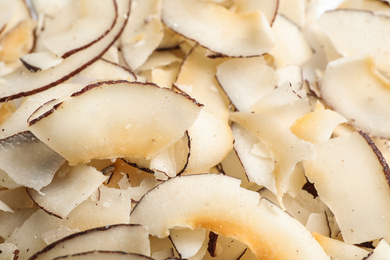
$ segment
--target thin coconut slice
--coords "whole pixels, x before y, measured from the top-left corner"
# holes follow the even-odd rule
[[[304,0],[279,0],[278,13],[283,15],[293,22],[301,28],[305,27],[306,17],[306,1]]]
[[[36,53],[31,53],[23,56],[20,58],[24,66],[29,70],[33,72],[34,72],[47,69],[55,66],[61,63],[63,59],[56,57],[53,53],[49,52],[34,52]]]
[[[110,32],[116,23],[118,18],[117,8],[117,4],[115,0],[102,0],[97,6],[93,0],[79,0],[76,4],[80,16],[75,19],[67,29],[61,30],[56,27],[51,30],[51,34],[47,35],[42,35],[42,40],[45,47],[58,57],[65,58],[88,47],[101,39]],[[50,21],[63,18],[60,16],[55,16]],[[50,22],[46,24],[46,30],[50,30]],[[105,16],[105,20],[101,18]]]
[[[199,43],[214,52],[228,56],[232,56],[236,57],[243,56],[259,56],[267,52],[273,47],[274,43],[269,23],[262,12],[258,11],[242,14],[236,14],[228,10],[224,7],[211,2],[185,0],[178,2],[174,0],[164,0],[162,7],[162,19],[165,24],[173,30],[182,35]]]
[[[57,174],[49,185],[41,189],[40,192],[31,189],[27,190],[31,198],[38,206],[50,214],[64,219],[69,213],[83,201],[87,199],[106,179],[107,177],[102,174],[94,168],[83,165],[79,165],[68,170],[70,171],[64,174],[65,176]],[[63,195],[67,193],[67,197]]]
[[[118,18],[113,28],[103,38],[79,52],[76,53],[63,60],[63,62],[49,70],[45,70],[33,73],[32,72],[28,72],[23,69],[18,70],[2,78],[5,80],[0,83],[0,102],[18,98],[34,94],[46,90],[55,86],[72,77],[100,58],[116,40],[120,35],[126,23],[130,9],[130,5],[129,1],[123,0],[117,0],[118,12]]]
[[[18,257],[18,250],[17,246],[11,243],[1,243],[0,246],[0,254],[2,259],[14,259]]]
[[[137,79],[136,75],[131,71],[125,67],[107,60],[103,59],[99,59],[98,61],[89,66],[73,79],[76,81],[80,80],[89,84],[93,83],[97,81],[117,80],[121,80],[134,81]],[[88,79],[84,79],[85,76]]]
[[[141,223],[146,226],[151,234],[160,237],[169,236],[169,229],[175,227],[185,227],[193,229],[200,228],[205,228],[224,236],[235,238],[248,245],[258,258],[266,257],[297,259],[313,258],[320,259],[329,259],[319,245],[311,235],[301,224],[268,200],[261,199],[258,193],[241,188],[239,180],[227,176],[210,174],[192,175],[173,178],[147,193],[134,209],[131,214],[132,223]],[[159,215],[158,220],[153,216]]]
[[[390,190],[386,179],[385,172],[388,176],[388,166],[373,142],[368,142],[370,138],[366,135],[355,132],[350,136],[342,136],[316,145],[317,155],[316,159],[304,162],[305,168],[305,172],[310,182],[314,183],[316,189],[321,199],[330,209],[334,214],[341,231],[344,241],[350,244],[358,244],[383,237],[388,237],[390,233],[389,223],[390,219]]]
[[[333,258],[331,259],[357,259],[355,260],[365,259],[370,253],[370,252],[357,246],[352,245],[345,243],[342,241],[330,238],[317,233],[312,234],[314,235],[316,239],[321,245],[324,249],[327,254]]]
[[[265,144],[259,142],[258,138],[243,127],[238,124],[234,123],[232,125],[232,130],[235,141],[234,144],[234,148],[241,163],[244,168],[248,180],[266,188],[276,194],[277,192],[275,182],[275,177],[273,173],[274,168],[274,164],[272,160],[272,156],[268,148]]]
[[[381,239],[380,241],[374,250],[369,256],[364,259],[368,260],[377,260],[386,259],[390,254],[390,246],[385,239]]]
[[[121,49],[124,58],[129,67],[134,70],[138,69],[148,58],[156,48],[157,48],[163,37],[164,30],[163,29],[163,25],[161,21],[161,8],[162,0],[132,0],[132,10],[130,14],[129,20],[120,39],[121,39]]]
[[[25,222],[37,209],[36,207],[31,207],[33,208],[28,208],[14,209],[14,213],[8,212],[4,212],[0,211],[0,236],[2,239],[6,239],[11,236],[11,234]]]
[[[334,111],[329,109],[321,109],[309,113],[303,116],[296,121],[295,122],[290,129],[296,136],[304,140],[312,143],[316,143],[326,141],[330,138],[333,132],[338,125],[347,122],[346,118]]]
[[[196,119],[200,110],[200,105],[187,96],[179,94],[168,89],[159,88],[157,85],[123,81],[113,81],[111,82],[101,82],[88,86],[79,92],[73,94],[71,98],[53,106],[51,110],[37,111],[29,118],[30,129],[42,140],[68,160],[71,165],[89,162],[93,159],[100,159],[122,157],[148,158],[179,140]],[[102,120],[97,122],[92,114],[99,116]],[[92,127],[93,131],[84,131]],[[92,99],[94,103],[88,101]]]
[[[267,53],[273,56],[275,65],[279,68],[290,65],[302,65],[306,62],[312,57],[313,53],[311,46],[308,43],[301,29],[295,24],[283,15],[277,15],[272,27],[272,32],[275,38],[276,46]]]
[[[8,212],[13,213],[14,211],[6,204],[2,201],[0,199],[0,210],[4,212]]]
[[[207,232],[203,229],[192,230],[188,229],[171,229],[169,236],[175,248],[178,252],[181,258],[187,259],[192,257],[196,255],[196,254],[201,248],[205,241]]]
[[[219,83],[237,110],[243,112],[250,112],[250,106],[262,97],[273,90],[277,86],[278,76],[274,69],[268,65],[264,57],[255,57],[251,58],[239,58],[226,60],[218,66],[216,76]]]
[[[390,70],[389,46],[390,38],[390,17],[386,15],[383,15],[368,11],[349,9],[351,10],[345,10],[341,9],[327,12],[321,16],[318,22],[321,27],[329,37],[336,50],[344,56],[363,55],[371,56],[375,60],[375,64],[381,69],[386,71]]]
[[[280,0],[274,0],[270,1],[264,0],[257,1],[259,0],[237,0],[236,3],[236,12],[241,13],[251,12],[259,10],[263,12],[266,18],[270,25],[272,25],[277,13]]]
[[[265,143],[272,153],[272,159],[274,163],[274,172],[278,201],[282,206],[282,195],[287,191],[289,177],[292,173],[297,163],[306,160],[314,158],[315,154],[314,146],[310,143],[298,138],[285,126],[281,120],[275,117],[263,114],[256,114],[250,113],[236,112],[231,114],[231,120],[241,125],[258,137],[261,141]]]
[[[324,211],[320,213],[311,213],[308,218],[305,226],[311,233],[315,232],[324,236],[330,237],[331,236],[331,232],[326,211]]]
[[[131,253],[127,253],[118,251],[94,251],[84,252],[72,255],[60,256],[52,259],[58,260],[65,259],[70,259],[75,260],[79,259],[86,260],[103,260],[107,259],[120,260],[152,260],[154,259],[144,255]]]
[[[329,63],[321,82],[320,87],[321,96],[324,101],[337,112],[346,117],[351,125],[374,136],[388,138],[390,138],[390,110],[387,105],[387,101],[390,97],[390,92],[389,90],[390,82],[376,70],[373,60],[368,57],[352,57],[337,60]]]
[[[52,259],[61,256],[96,250],[115,251],[120,251],[130,253],[134,253],[146,255],[150,255],[150,248],[148,234],[144,227],[137,225],[118,225],[106,226],[85,231],[73,234],[49,245],[37,253],[30,257],[31,260],[36,259]]]
[[[52,180],[56,171],[65,163],[65,159],[38,139],[30,132],[22,132],[22,133],[0,140],[0,168],[6,172],[16,183],[32,188],[38,191],[43,187],[48,185]]]
[[[299,118],[312,111],[309,100],[305,90],[301,90],[297,92],[293,90],[291,83],[285,81],[284,83],[262,97],[253,104],[250,108],[252,112],[265,114],[274,116],[278,118],[285,124],[289,127]]]

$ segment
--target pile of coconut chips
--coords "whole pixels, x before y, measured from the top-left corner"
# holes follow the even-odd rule
[[[277,259],[389,259],[390,253],[390,142],[390,1],[383,0],[81,0],[0,0],[0,259],[222,259],[226,260]]]

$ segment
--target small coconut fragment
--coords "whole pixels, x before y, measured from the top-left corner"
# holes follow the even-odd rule
[[[279,0],[278,13],[283,15],[293,22],[301,28],[305,27],[306,19],[306,1],[304,0]]]
[[[322,235],[318,233],[313,233],[314,236],[324,249],[327,254],[333,258],[331,259],[357,259],[355,260],[365,259],[370,253],[370,252],[364,249],[354,245],[351,245],[339,240],[330,238],[326,236]]]
[[[193,230],[187,229],[171,229],[169,236],[175,248],[178,252],[181,258],[187,259],[196,255],[196,253],[200,250],[206,239],[206,234],[207,234],[206,230],[202,229]]]
[[[93,250],[97,250],[120,251],[130,253],[135,253],[149,255],[150,253],[148,233],[144,227],[137,225],[130,225],[120,224],[118,225],[109,225],[102,227],[84,231],[70,235],[49,245],[40,251],[33,255],[30,259],[52,259],[60,256],[90,251]]]
[[[222,6],[211,2],[184,0],[178,2],[174,0],[164,0],[162,7],[162,20],[168,27],[187,38],[194,40],[203,46],[218,54],[235,57],[256,56],[262,55],[270,50],[273,46],[274,42],[269,23],[263,13],[259,11],[241,14],[233,13]]]
[[[374,12],[350,9],[349,10],[341,9],[327,12],[321,16],[318,22],[321,27],[328,36],[337,51],[345,57],[357,55],[365,55],[370,56],[374,59],[375,63],[380,69],[390,71],[390,61],[389,57],[390,53],[389,47],[390,37],[390,16],[379,14]]]
[[[13,213],[14,211],[6,204],[2,201],[0,199],[0,210],[4,212],[9,212]]]
[[[282,196],[286,191],[288,186],[288,180],[298,162],[306,160],[313,159],[315,155],[315,151],[314,146],[310,143],[298,138],[283,124],[281,120],[275,117],[264,114],[245,113],[241,112],[236,112],[231,114],[231,120],[241,125],[259,138],[263,142],[267,145],[271,152],[274,165],[274,174],[279,204],[283,205],[282,200]]]
[[[127,253],[119,251],[97,250],[85,252],[69,255],[59,256],[52,259],[57,260],[67,259],[76,260],[80,259],[83,260],[103,260],[107,259],[118,260],[152,260],[155,258],[151,258],[145,255],[131,253]]]
[[[320,91],[322,99],[337,112],[347,118],[349,123],[359,130],[366,132],[373,136],[386,138],[390,138],[390,110],[387,105],[387,101],[390,97],[390,81],[379,73],[376,68],[372,58],[359,56],[340,59],[329,63],[320,84]]]
[[[330,209],[333,213],[341,231],[344,241],[349,244],[358,244],[390,235],[390,190],[384,173],[386,161],[382,158],[379,159],[374,152],[375,146],[373,143],[368,144],[365,138],[356,132],[349,136],[341,136],[316,145],[317,157],[313,160],[309,160],[304,163],[306,175],[310,182],[314,183],[316,189],[321,199]]]
[[[278,11],[278,8],[280,0],[270,0],[272,1],[266,0],[237,0],[235,4],[236,4],[236,12],[241,13],[251,12],[259,10],[259,11],[263,12],[266,18],[270,25],[272,25]]]
[[[78,75],[80,76],[88,78],[87,84],[93,83],[97,81],[120,80],[135,81],[137,78],[134,73],[128,69],[116,63],[114,63],[104,59],[100,59],[89,66]],[[77,81],[77,75],[74,80]]]
[[[290,65],[302,65],[306,62],[312,57],[313,53],[311,46],[308,43],[301,29],[295,24],[283,15],[277,15],[274,23],[272,27],[272,32],[275,38],[276,46],[267,53],[273,56],[275,65],[279,68]]]
[[[79,165],[72,168],[63,176],[56,175],[51,183],[47,186],[41,189],[40,192],[30,189],[28,191],[29,195],[36,204],[48,213],[61,218],[65,218],[69,213],[83,201],[84,201],[108,178],[92,167],[88,167],[84,165]],[[63,195],[67,193],[67,197]]]
[[[216,76],[218,81],[228,97],[238,111],[243,112],[250,112],[250,106],[262,97],[273,90],[277,86],[278,76],[274,69],[268,65],[264,57],[254,57],[252,58],[238,58],[226,60],[218,66]]]
[[[300,223],[278,207],[265,199],[261,199],[258,193],[241,188],[239,180],[227,176],[212,174],[201,174],[175,177],[160,185],[146,194],[132,211],[130,220],[134,223],[141,223],[148,228],[150,234],[160,237],[169,236],[169,229],[175,227],[192,228],[190,229],[204,228],[225,236],[234,238],[248,245],[258,258],[266,257],[298,259],[312,258],[321,259],[329,259],[323,250],[307,230]],[[158,214],[159,218],[155,218]]]
[[[161,21],[161,8],[162,0],[132,0],[132,10],[130,14],[129,20],[121,36],[121,49],[124,59],[129,67],[134,70],[138,69],[148,58],[157,47],[162,40],[164,31],[162,22]]]
[[[131,83],[126,81],[111,81],[109,82],[101,82],[88,86],[79,92],[73,94],[71,98],[53,106],[50,110],[36,111],[29,120],[30,128],[37,136],[56,151],[64,156],[71,165],[89,162],[93,159],[99,159],[123,157],[131,157],[148,159],[153,155],[174,143],[184,136],[185,131],[191,126],[197,117],[201,107],[195,100],[167,89],[160,88],[156,85],[136,82]],[[93,115],[99,116],[102,120],[97,121]],[[88,101],[94,99],[94,104]],[[88,128],[92,131],[84,131]]]
[[[374,250],[369,256],[364,259],[369,260],[377,260],[386,259],[390,254],[390,246],[386,240],[387,239],[381,239],[380,241]]]
[[[16,135],[0,140],[0,168],[6,172],[16,183],[32,188],[38,191],[43,187],[49,184],[52,180],[56,171],[65,163],[65,159],[38,139],[30,132],[23,132]]]

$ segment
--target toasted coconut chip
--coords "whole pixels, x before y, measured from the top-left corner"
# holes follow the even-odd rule
[[[38,111],[29,118],[30,129],[42,140],[68,160],[71,165],[89,162],[93,159],[100,159],[122,157],[131,157],[148,159],[153,155],[179,140],[196,119],[200,110],[200,105],[190,98],[167,89],[160,88],[156,85],[136,82],[131,83],[126,81],[114,81],[110,82],[102,82],[88,86],[68,99],[54,106],[46,112]],[[90,114],[92,112],[105,120],[98,121]],[[94,98],[94,104],[87,101]],[[84,131],[92,127],[91,131]],[[128,111],[119,113],[116,111]]]
[[[196,254],[201,248],[205,241],[207,232],[203,229],[192,230],[188,229],[171,229],[169,236],[175,248],[178,252],[181,258],[187,259],[196,255]]]
[[[111,62],[104,59],[100,59],[88,67],[79,74],[82,78],[83,77],[89,78],[82,81],[88,81],[85,83],[90,84],[99,81],[116,80],[120,80],[135,81],[137,78],[133,72],[122,66],[116,63]],[[77,75],[74,81],[78,81]]]
[[[130,8],[130,2],[125,0],[117,0],[118,10],[118,19],[111,31],[101,39],[93,44],[63,60],[63,62],[49,70],[45,70],[33,73],[32,72],[28,72],[23,69],[18,70],[4,77],[4,82],[0,82],[0,103],[8,100],[30,95],[43,91],[55,86],[72,77],[100,58],[104,54],[120,35],[126,22]]]
[[[254,57],[252,58],[246,58],[230,59],[221,63],[218,67],[216,75],[218,81],[230,100],[237,109],[242,112],[250,112],[250,106],[262,97],[273,90],[277,86],[278,76],[273,68],[268,65],[264,57]]]
[[[87,199],[106,179],[107,177],[102,174],[94,168],[83,165],[70,168],[65,174],[65,176],[57,174],[49,185],[43,188],[38,192],[28,188],[28,192],[33,201],[41,208],[50,214],[62,218],[66,217],[69,213],[83,201]],[[67,197],[63,195],[67,193]]]
[[[333,258],[331,259],[364,259],[368,256],[370,252],[366,250],[356,246],[345,243],[342,241],[330,238],[317,233],[313,233],[314,236],[324,249],[327,254]]]
[[[32,32],[35,25],[35,21],[28,19],[26,19],[10,30],[5,36],[0,39],[0,44],[2,48],[0,50],[0,61],[4,62],[11,65],[16,62],[19,62],[19,57],[24,55],[28,53],[31,49],[33,45],[34,40],[34,36]]]
[[[163,37],[164,30],[163,29],[163,25],[161,21],[161,8],[162,0],[132,0],[132,10],[130,14],[129,20],[121,36],[121,51],[126,62],[131,69],[135,70],[143,64],[148,58],[151,53],[157,48]]]
[[[102,187],[97,190],[95,199],[91,197],[80,204],[80,205],[70,212],[68,216],[63,221],[61,224],[71,229],[85,230],[106,225],[111,225],[123,223],[129,223],[129,217],[131,209],[131,190],[124,190],[102,186]]]
[[[54,99],[61,99],[65,97],[69,96],[73,93],[83,88],[83,86],[78,84],[63,83],[59,85],[55,88],[33,95],[23,100],[15,112],[11,114],[7,120],[0,126],[0,138],[5,138],[23,132],[28,131],[28,127],[27,120],[32,113],[43,104],[44,104]]]
[[[104,227],[87,230],[82,232],[73,234],[49,245],[31,257],[30,259],[52,259],[61,256],[96,250],[113,251],[120,251],[128,253],[134,253],[146,255],[150,255],[150,248],[148,234],[144,227],[137,225],[126,225],[122,224],[120,225],[104,226]]]
[[[131,253],[127,253],[120,251],[90,251],[88,252],[84,252],[76,254],[64,256],[57,257],[52,259],[58,260],[63,259],[71,259],[75,260],[79,259],[88,260],[88,259],[93,260],[103,260],[107,259],[120,260],[152,260],[154,259],[144,255]]]
[[[277,13],[280,0],[270,0],[272,1],[262,0],[258,1],[254,0],[237,0],[236,3],[236,12],[240,13],[244,13],[251,12],[259,10],[264,13],[265,16],[269,24],[272,25]]]
[[[190,138],[187,133],[181,140],[180,140],[173,145],[153,156],[152,157],[150,163],[150,169],[155,172],[157,171],[162,172],[169,177],[173,177],[184,172],[188,164],[188,160],[190,155]]]
[[[131,221],[135,223],[141,223],[147,227],[151,235],[162,237],[169,235],[169,229],[174,227],[205,228],[224,236],[235,238],[248,245],[258,258],[267,257],[298,259],[315,257],[317,259],[328,259],[323,250],[307,230],[301,224],[268,200],[261,199],[258,193],[241,188],[239,180],[221,175],[209,174],[177,177],[169,180],[147,193],[134,209],[131,214]],[[153,216],[159,215],[158,220]]]
[[[317,110],[309,113],[296,120],[290,129],[299,138],[312,143],[316,143],[326,141],[330,138],[333,132],[338,125],[347,121],[344,117],[330,109],[325,109],[321,110]]]
[[[279,0],[278,13],[283,15],[293,22],[301,28],[303,28],[305,24],[306,20],[306,1],[304,0]]]
[[[38,139],[30,132],[22,132],[22,133],[0,140],[0,168],[6,172],[16,183],[32,188],[38,191],[43,187],[49,184],[52,180],[55,173],[65,161],[65,159]]]
[[[304,160],[313,159],[315,154],[314,145],[296,137],[278,118],[263,114],[255,114],[236,112],[231,114],[231,120],[241,125],[254,134],[263,142],[268,146],[272,154],[272,159],[274,163],[274,173],[278,199],[279,202],[282,206],[282,197],[289,185],[288,184],[289,177],[292,173],[297,163]]]
[[[311,46],[308,43],[299,27],[283,15],[277,15],[272,27],[272,32],[275,38],[276,46],[267,53],[273,56],[275,65],[279,68],[289,65],[302,65],[306,62],[312,57],[313,53]]]
[[[384,174],[384,167],[381,162],[386,163],[383,158],[378,159],[377,155],[373,152],[374,144],[368,144],[365,138],[355,132],[350,136],[342,136],[316,145],[317,155],[315,160],[305,162],[305,172],[310,182],[314,183],[316,189],[319,195],[324,202],[333,212],[340,228],[345,242],[351,244],[357,244],[383,237],[388,237],[390,234],[389,222],[390,216],[390,190]]]
[[[375,60],[375,64],[381,69],[386,70],[390,70],[390,51],[389,47],[390,37],[390,17],[386,15],[382,15],[371,12],[351,9],[352,10],[338,10],[330,11],[321,16],[318,22],[321,27],[329,37],[338,52],[344,56],[363,55],[371,56]]]
[[[56,57],[53,53],[49,52],[34,52],[36,53],[31,53],[23,56],[20,58],[24,66],[29,70],[33,72],[39,71],[41,70],[45,70],[55,66],[61,63],[63,59]]]
[[[275,177],[273,173],[274,168],[274,164],[272,160],[272,156],[267,146],[259,141],[259,139],[243,127],[238,124],[234,123],[232,125],[232,130],[235,140],[234,144],[234,148],[241,163],[244,168],[248,180],[268,189],[276,194],[277,192],[275,184]]]
[[[238,57],[239,56],[258,56],[267,52],[273,47],[274,43],[269,24],[263,13],[258,11],[242,14],[236,14],[231,12],[224,7],[211,2],[185,0],[178,2],[174,0],[164,0],[162,7],[162,19],[165,24],[173,30],[182,35],[199,43],[212,51],[222,55]]]
[[[298,92],[295,92],[292,87],[291,83],[286,82],[280,86],[272,91],[268,93],[258,100],[252,105],[250,109],[256,113],[266,114],[274,116],[279,118],[285,124],[289,127],[299,118],[310,112],[311,112],[311,108],[310,103],[305,90],[302,90]]]
[[[191,142],[191,152],[186,173],[193,173],[206,172],[212,167],[220,162],[229,152],[232,148],[233,140],[229,124],[229,111],[228,106],[229,102],[215,78],[216,68],[221,61],[218,59],[211,59],[206,57],[206,51],[204,48],[197,46],[190,51],[183,64],[175,84],[175,86],[200,102],[205,105],[194,124],[190,127],[188,132]]]
[[[306,227],[311,233],[315,232],[324,236],[330,237],[331,235],[330,229],[327,216],[326,211],[324,211],[320,213],[311,213],[308,218],[307,220]]]
[[[375,260],[386,259],[390,254],[390,247],[386,240],[382,238],[374,250],[372,254],[371,254],[366,258],[364,259],[369,260]]]
[[[5,242],[17,244],[19,251],[20,249],[19,255],[20,259],[27,259],[39,250],[40,250],[46,246],[45,242],[41,235],[44,233],[57,228],[60,224],[61,220],[58,218],[49,215],[42,210],[39,210],[30,215],[20,226],[16,228],[10,236],[6,238]]]
[[[58,57],[65,58],[75,53],[84,49],[98,41],[111,31],[118,19],[117,4],[115,0],[102,0],[97,6],[93,0],[81,0],[77,1],[74,7],[78,9],[76,13],[80,15],[71,22],[70,27],[58,28],[59,21],[55,21],[64,17],[60,16],[55,16],[50,19],[46,19],[45,29],[44,33],[40,35],[45,47]],[[105,20],[101,18],[105,16]]]
[[[324,101],[336,111],[347,118],[352,125],[360,130],[367,132],[371,135],[379,137],[390,138],[390,110],[387,105],[387,101],[390,97],[390,92],[389,90],[390,82],[379,73],[376,69],[371,58],[367,57],[357,57],[353,58],[344,58],[329,63],[321,82],[320,87],[321,96]]]

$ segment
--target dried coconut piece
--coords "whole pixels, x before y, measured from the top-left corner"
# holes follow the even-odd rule
[[[318,233],[313,233],[314,236],[324,249],[327,254],[333,258],[331,259],[354,259],[358,260],[362,259],[366,259],[370,252],[364,249],[354,245],[351,245],[339,240],[330,238],[326,236],[324,236]]]
[[[295,24],[283,15],[278,14],[273,24],[272,28],[272,32],[275,38],[275,47],[271,49],[268,53],[273,56],[274,60],[274,64],[279,68],[290,65],[302,65],[310,59],[313,55],[313,51],[311,47],[308,43],[301,29]]]
[[[1,259],[8,260],[9,258],[9,260],[17,258],[18,253],[18,249],[17,246],[11,243],[0,243],[0,255]]]
[[[177,250],[181,258],[186,259],[190,258],[196,255],[202,247],[206,239],[206,234],[207,234],[206,230],[202,229],[191,230],[189,229],[175,228],[170,230],[170,234],[169,237],[176,250]]]
[[[117,63],[112,62],[104,59],[100,59],[95,62],[77,75],[75,76],[74,81],[80,80],[88,84],[84,85],[95,83],[96,81],[119,80],[136,81],[137,79],[135,73],[125,67],[122,66]],[[87,79],[83,78],[86,77]]]
[[[125,157],[129,157],[149,159],[153,155],[168,147],[182,138],[185,132],[193,123],[198,116],[201,106],[193,99],[168,89],[159,88],[157,85],[123,81],[109,81],[89,85],[79,92],[73,94],[71,98],[53,106],[50,110],[36,111],[29,120],[30,128],[36,135],[53,149],[66,158],[71,165],[89,162],[93,159],[99,159]],[[92,114],[99,116],[102,120],[97,122]],[[84,131],[92,127],[93,131]],[[92,99],[94,103],[88,101]]]
[[[380,241],[374,250],[369,256],[364,259],[369,260],[377,260],[386,259],[390,254],[390,247],[386,240],[387,239],[381,239]]]
[[[41,189],[40,192],[30,189],[27,190],[31,198],[37,205],[48,213],[57,217],[64,218],[76,207],[83,201],[87,199],[107,178],[99,171],[92,167],[88,167],[84,165],[79,165],[69,169],[69,171],[65,173],[65,176],[57,174],[49,185]],[[68,194],[65,197],[64,194]]]
[[[274,46],[274,42],[269,23],[262,12],[258,11],[249,13],[239,14],[231,12],[224,7],[220,5],[210,2],[187,0],[180,1],[170,0],[164,0],[162,7],[162,19],[165,24],[173,30],[187,38],[194,40],[203,46],[218,54],[234,57],[247,56],[259,56],[267,52]]]
[[[30,53],[20,57],[20,59],[25,67],[29,70],[33,72],[39,71],[41,70],[45,70],[55,66],[61,63],[63,59],[56,57],[53,53],[49,52],[36,52],[34,53]]]
[[[272,1],[266,0],[237,0],[235,4],[236,12],[239,13],[244,13],[251,12],[259,10],[259,11],[263,12],[268,22],[271,26],[275,18],[278,11],[278,8],[280,0],[270,0]]]
[[[30,132],[23,132],[16,135],[0,140],[0,168],[6,172],[16,183],[32,188],[38,191],[49,184],[52,180],[56,171],[65,163],[65,159],[42,142]]]
[[[163,37],[164,30],[161,20],[161,10],[162,0],[132,0],[132,10],[130,14],[129,20],[120,38],[121,50],[125,61],[130,68],[134,70],[138,69],[148,58],[159,45]]]
[[[338,137],[316,145],[317,157],[313,160],[309,160],[304,163],[306,176],[314,184],[320,198],[330,209],[333,213],[341,231],[342,236],[345,242],[349,244],[357,244],[388,236],[390,235],[390,190],[384,172],[386,163],[384,159],[379,157],[374,152],[375,147],[373,143],[368,143],[364,136],[368,137],[364,134],[361,135],[356,132],[351,135]]]
[[[238,111],[245,112],[249,112],[251,105],[271,91],[277,86],[278,76],[274,69],[268,65],[264,57],[254,57],[252,58],[236,58],[227,60],[218,65],[216,75],[218,81],[228,97]]]
[[[115,0],[101,0],[97,6],[93,0],[77,0],[75,6],[79,15],[72,21],[69,27],[63,28],[63,30],[57,27],[52,29],[51,34],[47,35],[41,35],[43,43],[48,50],[58,57],[65,58],[75,53],[84,49],[98,41],[110,32],[116,23],[118,18],[117,8],[117,4]],[[50,21],[61,18],[61,16],[53,16],[55,18],[47,19],[49,23],[46,24],[46,27],[50,27]]]
[[[287,191],[289,178],[298,162],[313,159],[315,155],[315,150],[313,144],[310,143],[298,138],[285,126],[281,120],[273,116],[264,114],[260,114],[237,112],[231,113],[231,120],[241,125],[259,138],[263,142],[267,145],[271,152],[274,165],[274,169],[273,173],[275,177],[275,181],[277,193],[277,197],[280,204],[283,205],[282,200],[283,194]]]
[[[373,136],[386,138],[390,138],[390,110],[387,105],[387,101],[390,97],[390,90],[389,92],[390,81],[384,77],[377,71],[373,60],[369,57],[361,57],[359,56],[340,59],[329,63],[320,84],[320,88],[321,98],[333,109],[348,119],[348,122],[356,128],[368,133]]]
[[[278,14],[281,14],[285,16],[301,28],[304,28],[306,21],[306,1],[304,0],[279,0],[278,10]]]
[[[129,1],[123,0],[116,0],[118,8],[117,11],[118,18],[113,28],[103,38],[91,45],[81,51],[77,52],[63,60],[63,62],[49,70],[45,70],[36,72],[35,73],[29,72],[22,68],[4,77],[2,82],[0,82],[0,102],[27,96],[44,91],[57,85],[65,81],[74,76],[101,57],[110,47],[120,35],[126,23],[130,9],[130,5]]]
[[[389,15],[390,13],[390,4],[388,1],[380,0],[362,0],[358,1],[354,0],[345,0],[339,7],[338,5],[338,9],[356,9],[370,11],[377,12]]]
[[[139,225],[131,225],[119,224],[117,225],[109,225],[76,233],[66,237],[51,244],[46,247],[32,256],[30,259],[52,259],[60,256],[96,250],[121,251],[129,253],[136,253],[146,255],[150,255],[150,248],[148,234],[146,229]]]
[[[206,228],[220,235],[234,238],[248,245],[258,258],[267,257],[298,259],[312,258],[321,259],[329,259],[323,250],[307,230],[296,220],[266,199],[261,199],[258,193],[241,188],[239,180],[222,175],[210,174],[203,174],[199,175],[190,175],[172,178],[149,192],[144,196],[131,213],[131,222],[140,223],[147,227],[151,235],[162,237],[169,235],[169,229],[176,227],[185,227],[193,229],[200,228]],[[159,215],[158,220],[153,216]]]
[[[2,201],[0,199],[0,210],[4,212],[8,212],[13,213],[14,211],[6,204]]]
[[[247,177],[250,182],[254,182],[260,186],[265,187],[269,190],[276,194],[277,192],[275,182],[275,177],[273,172],[274,168],[274,164],[272,160],[272,156],[268,148],[265,144],[259,145],[259,139],[243,127],[236,123],[232,123],[232,130],[235,142],[234,143],[234,148],[241,163],[244,168]]]
[[[388,72],[390,69],[390,52],[389,48],[390,44],[390,17],[372,12],[352,9],[346,10],[341,9],[327,12],[321,16],[318,22],[322,30],[327,34],[335,48],[335,49],[345,57],[357,55],[364,55],[371,56],[374,60],[377,67]]]

